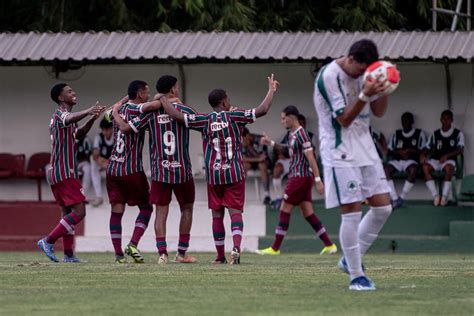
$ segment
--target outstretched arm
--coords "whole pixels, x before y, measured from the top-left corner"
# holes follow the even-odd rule
[[[144,103],[141,106],[141,111],[144,113],[155,111],[162,107],[162,103],[160,99],[166,99],[166,96],[163,94],[156,94],[153,99],[152,101]]]
[[[274,79],[274,74],[271,74],[271,76],[267,77],[268,81],[268,91],[266,96],[262,102],[259,106],[255,108],[255,115],[257,118],[263,116],[267,113],[271,106],[273,98],[274,92],[276,92],[278,88],[279,84],[279,82],[275,80]]]
[[[68,114],[64,121],[65,125],[69,125],[70,124],[75,123],[90,115],[94,116],[95,115],[100,115],[105,109],[105,107],[101,105],[100,106],[98,100],[95,105],[85,110],[77,112],[72,112]]]

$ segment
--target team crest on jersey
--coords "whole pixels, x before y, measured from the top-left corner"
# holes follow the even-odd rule
[[[354,193],[358,191],[358,185],[356,181],[349,181],[347,184],[348,193],[349,192]]]
[[[211,131],[219,131],[223,129],[228,127],[229,124],[226,122],[214,122],[210,124]]]
[[[412,145],[415,146],[417,141],[415,140],[417,139],[413,139],[412,141]]]
[[[162,114],[157,117],[157,119],[159,124],[165,124],[171,122],[171,119],[168,114]]]
[[[171,161],[171,162],[167,160],[163,160],[162,162],[162,166],[165,168],[177,168],[181,167],[181,163],[177,161]]]
[[[454,140],[450,140],[450,146],[453,147],[455,146],[455,141]]]

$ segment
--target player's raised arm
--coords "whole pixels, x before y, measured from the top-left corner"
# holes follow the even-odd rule
[[[66,117],[64,121],[65,125],[67,125],[78,122],[79,121],[88,116],[92,116],[99,115],[104,111],[105,111],[105,107],[99,104],[98,100],[95,105],[85,110],[77,112],[70,112]]]
[[[290,147],[286,144],[277,143],[273,140],[272,140],[265,134],[264,134],[261,139],[260,141],[262,145],[272,146],[273,147],[278,149],[282,149]]]
[[[159,93],[155,95],[152,101],[144,103],[141,106],[141,111],[142,113],[146,113],[158,110],[159,109],[162,107],[162,103],[160,99],[166,99],[166,95],[164,94],[159,94]]]
[[[274,93],[278,90],[279,82],[274,79],[274,74],[271,74],[271,76],[267,77],[268,81],[268,91],[266,96],[262,102],[259,106],[255,108],[255,115],[257,118],[263,116],[267,113],[271,106],[273,98]]]
[[[168,114],[170,116],[174,119],[175,119],[183,123],[185,122],[185,118],[183,113],[175,108],[169,101],[166,97],[164,98],[160,98],[162,102],[163,107]]]

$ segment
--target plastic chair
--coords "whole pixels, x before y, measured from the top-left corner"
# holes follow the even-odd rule
[[[12,171],[12,167],[15,163],[15,160],[14,155],[7,153],[0,153],[0,179],[7,179],[13,177],[14,173],[13,169]]]
[[[45,171],[45,167],[50,161],[50,153],[42,152],[44,153],[38,153],[34,154],[30,157],[25,175],[28,178],[32,179],[36,179],[37,182],[38,200],[42,201],[41,181],[46,177]]]
[[[468,175],[463,178],[460,190],[458,197],[458,201],[463,202],[473,202],[474,200],[474,175]]]

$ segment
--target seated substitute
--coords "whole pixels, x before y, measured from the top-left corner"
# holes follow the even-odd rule
[[[453,113],[449,109],[442,112],[440,121],[442,126],[431,135],[426,145],[427,152],[422,153],[421,160],[423,164],[423,169],[426,185],[434,198],[433,203],[436,206],[444,206],[448,204],[449,196],[451,185],[451,180],[454,174],[456,167],[456,159],[458,155],[463,154],[464,148],[464,135],[460,130],[452,126],[453,118]],[[444,177],[441,198],[432,176],[432,171],[444,171]]]
[[[424,133],[421,129],[414,128],[414,118],[413,114],[409,112],[402,113],[401,119],[402,129],[398,129],[391,137],[388,148],[388,163],[384,166],[386,175],[390,188],[390,192],[393,208],[398,208],[402,205],[407,195],[414,185],[417,171],[417,167],[419,163],[419,158],[426,141]],[[392,176],[396,172],[407,172],[407,178],[405,182],[400,196],[397,195]]]

